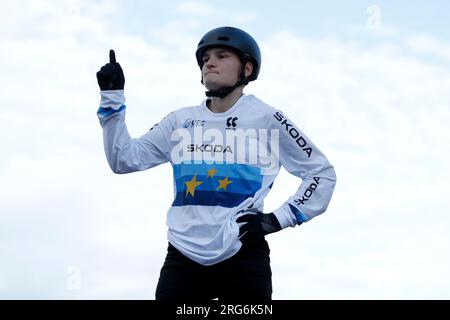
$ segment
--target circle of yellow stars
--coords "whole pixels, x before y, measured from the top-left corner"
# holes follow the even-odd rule
[[[197,175],[194,175],[190,181],[184,182],[186,185],[186,192],[185,196],[186,198],[189,193],[193,198],[195,193],[195,188],[196,188],[204,182],[202,181],[197,181]],[[233,181],[228,180],[228,176],[223,179],[217,179],[218,183],[219,181],[219,186],[215,189],[217,190],[224,189],[222,190],[226,191],[228,185],[232,183]],[[208,172],[206,179],[211,178],[213,178],[217,171],[215,168],[211,168]]]

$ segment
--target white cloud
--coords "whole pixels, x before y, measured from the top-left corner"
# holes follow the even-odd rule
[[[239,2],[234,10],[231,6],[236,5],[230,3],[228,7],[223,4],[215,3],[205,1],[191,0],[180,2],[176,10],[182,15],[176,20],[177,30],[184,31],[183,37],[177,37],[173,39],[183,39],[186,35],[187,28],[188,30],[193,23],[198,27],[195,37],[194,45],[198,42],[198,35],[203,34],[210,29],[222,26],[236,26],[244,28],[257,21],[260,16],[256,10],[248,11],[243,9]]]
[[[448,62],[450,61],[450,46],[449,44],[439,40],[432,36],[425,34],[420,34],[411,36],[406,39],[406,44],[410,49],[419,54],[428,54],[432,56],[432,57],[436,57],[445,61]]]
[[[337,170],[338,183],[328,212],[296,230],[305,236],[297,240],[299,244],[288,246],[281,256],[289,257],[280,269],[291,263],[300,268],[282,272],[282,282],[288,284],[297,275],[303,289],[302,280],[315,271],[319,274],[306,282],[315,290],[299,290],[300,298],[441,298],[449,295],[448,280],[441,266],[450,264],[450,259],[439,253],[448,251],[449,238],[439,226],[450,224],[444,213],[449,206],[445,193],[448,175],[444,159],[448,157],[449,130],[445,124],[450,120],[450,111],[447,107],[450,97],[447,88],[450,74],[449,70],[419,58],[412,52],[408,54],[402,53],[401,43],[387,50],[384,45],[367,50],[356,43],[344,43],[328,39],[313,42],[288,33],[279,33],[264,43],[265,56],[261,77],[255,91],[261,96],[265,95],[277,103],[330,158]],[[295,190],[298,180],[281,174],[266,202],[270,211],[278,206],[286,190]],[[314,265],[308,270],[303,270],[308,262],[317,260],[318,250],[327,258],[332,251],[338,255],[329,260],[328,268],[320,268]],[[421,272],[434,275],[418,281],[415,276]],[[417,263],[421,261],[432,261],[438,255],[441,264],[437,268],[433,262]],[[278,250],[288,242],[275,242],[272,251]],[[298,262],[293,262],[292,252],[298,252]],[[316,286],[321,277],[327,280],[320,286]],[[286,297],[280,289],[276,297]],[[362,250],[353,251],[356,243]],[[351,289],[343,288],[346,281]],[[430,288],[437,286],[435,294]],[[307,231],[314,227],[314,234]]]
[[[173,109],[197,103],[203,98],[193,51],[199,38],[209,27],[210,20],[198,19],[199,10],[218,10],[192,2],[179,6],[185,12],[180,21],[169,21],[147,35],[152,41],[140,34],[128,34],[113,17],[121,11],[115,3],[72,1],[57,5],[44,1],[8,2],[0,14],[7,27],[0,30],[3,40],[0,44],[0,85],[4,104],[0,112],[3,150],[7,150],[0,160],[1,183],[0,188],[0,261],[10,261],[0,265],[0,296],[34,298],[152,298],[166,250],[165,217],[173,193],[169,166],[165,165],[144,173],[119,176],[111,174],[104,158],[100,127],[95,115],[99,98],[95,73],[107,60],[108,49],[114,48],[126,75],[127,121],[132,136],[139,136]],[[424,36],[367,47],[357,42],[343,42],[336,39],[305,39],[292,32],[275,30],[259,39],[264,56],[260,78],[246,90],[285,112],[328,156],[337,169],[338,183],[328,212],[305,225],[270,236],[275,298],[448,298],[450,294],[447,271],[450,260],[443,252],[449,252],[446,182],[449,177],[445,159],[449,158],[450,93],[450,72],[447,66],[420,56],[420,47],[435,55],[448,50],[449,44]],[[298,186],[299,180],[282,172],[267,200],[266,210],[276,209]],[[83,284],[81,290],[66,290],[67,267],[71,265],[80,266]],[[18,250],[29,254],[17,256]]]
[[[207,2],[205,1],[197,1],[189,0],[191,1],[186,1],[182,2],[177,6],[177,10],[182,14],[190,14],[203,16],[204,15],[209,15],[214,14],[215,10],[214,7]]]

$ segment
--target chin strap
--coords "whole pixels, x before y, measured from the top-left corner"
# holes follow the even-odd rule
[[[240,80],[237,81],[234,85],[230,86],[223,87],[215,90],[210,90],[205,92],[206,97],[213,97],[224,98],[240,86],[245,85],[247,85],[249,82],[248,78],[245,75],[245,65],[247,61],[248,60],[244,59],[242,61],[242,67],[240,73]]]
[[[247,85],[249,81],[247,79],[243,80],[242,79],[238,81],[232,86],[223,87],[216,90],[210,90],[205,92],[205,95],[208,97],[214,97],[223,98],[225,97],[232,92],[238,87],[243,85]]]

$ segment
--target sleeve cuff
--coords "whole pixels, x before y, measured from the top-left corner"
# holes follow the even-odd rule
[[[286,202],[279,208],[273,211],[274,215],[276,216],[280,224],[283,229],[287,227],[294,227],[310,220],[306,215],[290,203]]]
[[[308,222],[306,221],[310,220],[307,216],[293,205],[289,203],[288,203],[290,211],[294,214],[299,225],[300,224],[304,222]]]
[[[284,205],[277,209],[273,211],[274,214],[278,220],[282,229],[289,227],[294,227],[298,224],[294,216],[290,211],[290,210],[286,208],[286,204],[284,204]]]
[[[125,103],[125,101],[124,90],[104,90],[100,91],[101,98],[100,103],[100,107],[105,109],[110,108],[114,110],[119,110]]]

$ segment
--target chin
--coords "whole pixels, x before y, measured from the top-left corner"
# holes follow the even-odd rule
[[[219,84],[206,81],[204,84],[205,88],[208,90],[216,90],[222,86]]]
[[[233,85],[234,84],[219,83],[211,81],[204,81],[204,85],[206,89],[211,90],[216,90],[220,88]]]

